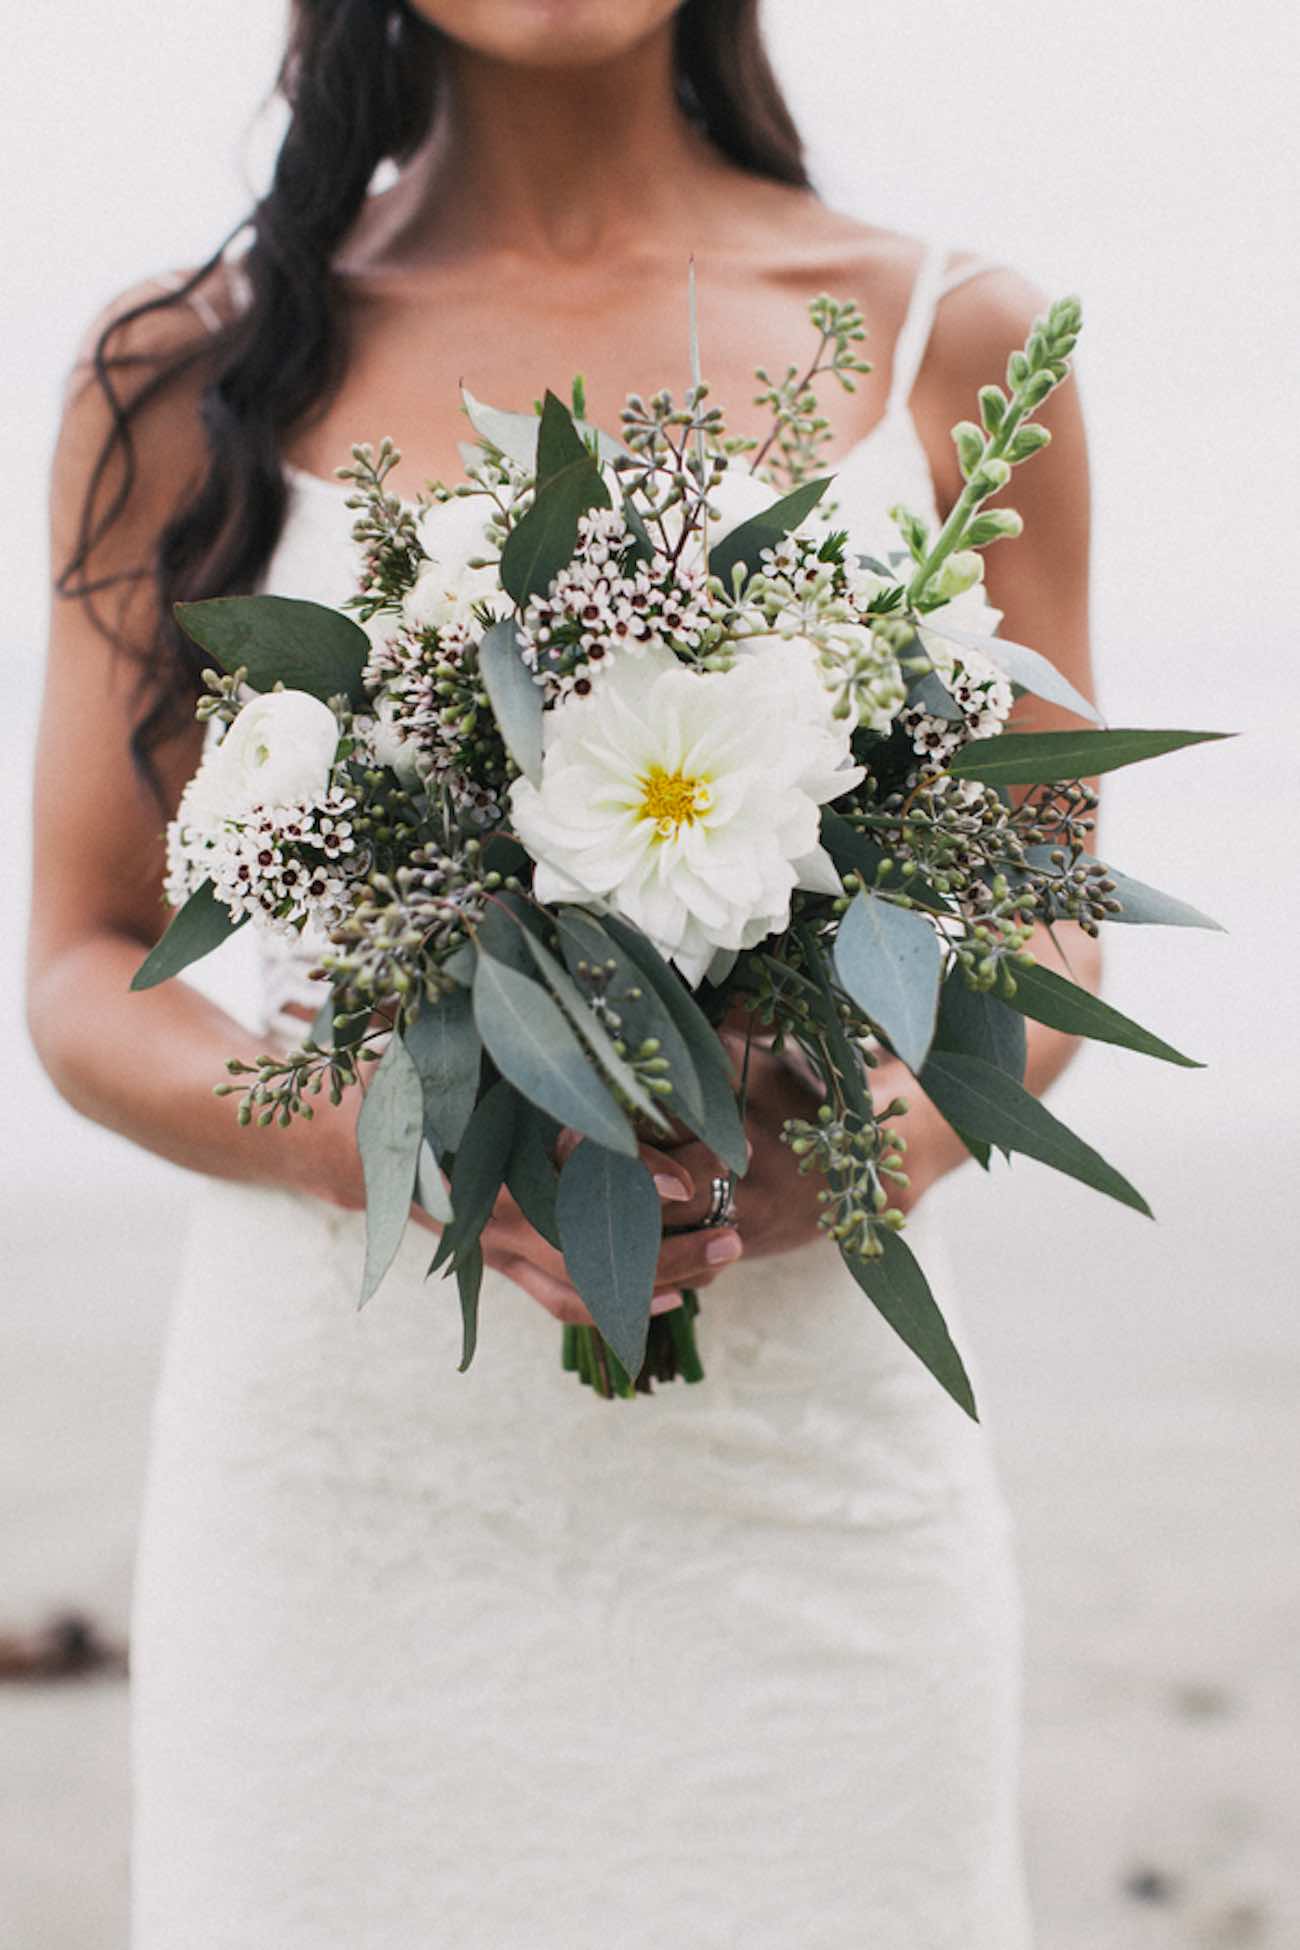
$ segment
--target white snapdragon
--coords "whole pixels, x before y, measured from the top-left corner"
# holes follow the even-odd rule
[[[748,645],[729,671],[702,673],[685,668],[668,652],[651,644],[635,659],[618,659],[588,697],[569,695],[548,714],[541,783],[518,779],[510,790],[515,829],[537,864],[534,887],[541,900],[604,900],[642,929],[693,984],[701,979],[718,951],[749,948],[786,925],[795,887],[838,893],[839,877],[819,842],[819,806],[854,786],[864,774],[850,763],[848,727],[834,719],[811,646],[772,639]]]

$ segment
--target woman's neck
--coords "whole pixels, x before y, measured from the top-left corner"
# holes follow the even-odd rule
[[[396,246],[408,261],[488,251],[539,259],[587,258],[597,249],[646,244],[671,232],[727,170],[709,144],[691,128],[675,97],[671,24],[635,49],[608,63],[562,71],[508,66],[449,43],[439,68],[441,105],[427,150],[389,198],[392,221],[384,226],[385,256]]]

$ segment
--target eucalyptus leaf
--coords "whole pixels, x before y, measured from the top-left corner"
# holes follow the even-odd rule
[[[456,1153],[474,1109],[480,1077],[482,1048],[468,993],[458,989],[421,1004],[420,1013],[405,1032],[407,1047],[422,1085],[424,1126],[437,1151]]]
[[[1023,1016],[993,994],[971,989],[959,964],[950,970],[942,985],[934,1048],[978,1056],[1021,1084],[1027,1059],[1027,1038]]]
[[[458,1257],[455,1270],[462,1318],[462,1351],[457,1370],[463,1373],[470,1367],[476,1349],[479,1305],[484,1266],[482,1248],[476,1243],[462,1256]]]
[[[1030,733],[1006,732],[967,744],[947,765],[950,776],[996,785],[1047,783],[1091,777],[1202,742],[1216,741],[1232,734],[1213,732],[1134,728],[1109,730]]]
[[[593,507],[608,507],[611,499],[597,464],[585,453],[550,477],[537,493],[531,506],[509,532],[502,553],[500,568],[502,585],[521,608],[535,595],[544,594],[557,574],[570,562],[576,546],[579,517]]]
[[[416,1197],[423,1210],[438,1223],[449,1226],[454,1216],[449,1194],[433,1149],[426,1138],[420,1145],[416,1173]]]
[[[221,597],[175,605],[175,615],[183,630],[229,673],[244,666],[252,689],[269,692],[278,681],[287,688],[305,691],[323,701],[344,694],[357,709],[367,702],[361,674],[371,652],[368,637],[358,623],[334,608],[301,599],[267,595]]]
[[[1200,1068],[1205,1066],[1184,1055],[1082,987],[1038,964],[1015,970],[1016,991],[1010,1002],[1011,1008],[1063,1032],[1117,1045],[1182,1067]]]
[[[1062,706],[1100,726],[1103,721],[1095,706],[1067,680],[1051,661],[1036,650],[1008,639],[963,630],[944,621],[942,610],[925,616],[923,629],[963,648],[974,649],[998,666],[1014,684],[1038,697]]]
[[[524,776],[536,785],[541,776],[543,699],[541,690],[522,658],[515,621],[509,619],[493,624],[484,635],[478,650],[479,669],[500,731],[507,749]]]
[[[548,1121],[532,1106],[520,1100],[516,1120],[515,1135],[506,1174],[507,1187],[527,1220],[544,1239],[559,1251],[561,1246],[556,1215],[558,1174],[549,1152],[546,1135]]]
[[[443,973],[459,985],[467,989],[472,986],[476,957],[476,950],[472,942],[466,941],[456,948],[441,965]]]
[[[499,1080],[486,1091],[474,1111],[452,1165],[450,1198],[455,1218],[445,1237],[457,1261],[475,1245],[493,1210],[505,1178],[515,1138],[519,1098],[506,1082]]]
[[[819,839],[841,874],[852,872],[859,874],[869,888],[875,885],[880,864],[887,856],[878,843],[869,836],[860,832],[830,806],[822,806]],[[883,883],[892,892],[905,894],[914,904],[935,912],[944,912],[948,904],[916,872],[905,872],[902,878],[890,877]]]
[[[617,1017],[620,1037],[627,1047],[638,1051],[647,1040],[659,1043],[658,1053],[667,1063],[672,1092],[664,1104],[698,1134],[707,1117],[705,1099],[688,1046],[661,996],[640,968],[593,916],[579,907],[560,908],[557,919],[561,951],[571,974],[577,977],[583,964],[606,970],[605,995],[607,1006]]]
[[[828,476],[804,483],[758,514],[739,524],[709,550],[709,570],[711,575],[719,577],[727,588],[731,588],[733,569],[740,563],[751,576],[758,570],[763,551],[776,545],[802,523],[829,487],[832,477]]]
[[[394,1033],[370,1079],[355,1126],[366,1190],[366,1248],[360,1304],[364,1305],[377,1289],[397,1253],[408,1219],[414,1191],[423,1127],[423,1100],[419,1076],[401,1035]]]
[[[936,671],[930,668],[911,680],[908,686],[908,704],[923,710],[931,716],[954,724],[964,722],[964,713]]]
[[[235,918],[228,907],[218,899],[211,879],[202,883],[173,916],[164,934],[147,955],[131,980],[130,990],[138,992],[159,985],[219,947],[244,924],[247,917]]]
[[[886,1321],[968,1416],[979,1420],[969,1378],[922,1269],[904,1240],[896,1234],[883,1232],[881,1257],[868,1259],[842,1253],[846,1268]]]
[[[553,995],[607,1078],[653,1124],[665,1132],[669,1128],[667,1120],[626,1059],[618,1053],[608,1032],[571,976],[536,936],[529,932],[523,937],[534,961]]]
[[[744,1177],[749,1165],[749,1149],[736,1099],[736,1089],[728,1056],[719,1036],[674,971],[648,939],[617,916],[602,916],[602,925],[653,988],[666,1009],[689,1052],[700,1098],[698,1114],[682,1097],[681,1117],[731,1170]]]
[[[1139,1192],[1098,1154],[1012,1078],[977,1056],[934,1049],[918,1079],[927,1095],[958,1132],[1033,1158],[1150,1217],[1150,1208]]]
[[[533,474],[537,449],[539,417],[535,412],[519,412],[500,409],[477,400],[469,390],[462,386],[462,395],[467,415],[481,442],[491,445],[525,473]],[[618,440],[583,419],[573,422],[585,439],[595,439],[602,462],[611,462],[628,451]]]
[[[508,1079],[529,1102],[539,1105],[560,1122],[629,1157],[636,1154],[636,1140],[631,1125],[591,1065],[580,1042],[550,995],[535,981],[480,950],[473,988],[474,1015],[482,1040],[502,1076]]]
[[[639,1158],[621,1156],[600,1145],[584,1141],[569,1155],[560,1174],[556,1213],[567,1270],[599,1330],[630,1377],[635,1377],[642,1366],[662,1232],[661,1204],[650,1173]]]
[[[1121,904],[1121,912],[1107,916],[1107,925],[1122,924],[1162,925],[1188,927],[1224,932],[1222,925],[1182,900],[1123,873],[1107,864],[1106,873],[1115,883],[1115,897]],[[1087,865],[1089,856],[1083,856],[1082,863]]]
[[[942,951],[933,925],[920,913],[869,893],[858,893],[842,919],[834,950],[834,970],[843,989],[887,1039],[902,1060],[915,1073],[922,1067],[933,1036],[942,967]]]

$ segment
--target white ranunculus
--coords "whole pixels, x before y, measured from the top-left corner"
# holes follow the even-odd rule
[[[183,797],[179,817],[190,825],[211,825],[222,819],[239,819],[256,807],[274,808],[313,799],[327,790],[340,734],[336,717],[325,703],[304,691],[287,690],[256,696],[242,708],[219,743],[209,748]]]
[[[472,627],[474,604],[499,594],[499,573],[491,558],[486,567],[471,567],[471,563],[497,555],[486,525],[496,508],[484,495],[459,496],[429,508],[421,519],[418,535],[428,558],[403,603],[404,618],[415,628]]]
[[[510,789],[515,830],[537,864],[534,888],[542,901],[604,899],[649,936],[693,984],[700,981],[718,951],[747,949],[786,925],[795,887],[838,893],[841,882],[819,843],[819,806],[858,783],[863,773],[849,763],[849,729],[833,719],[811,644],[773,638],[754,641],[728,672],[699,673],[654,644],[636,659],[619,659],[587,697],[569,696],[547,714],[541,784],[518,779]]]

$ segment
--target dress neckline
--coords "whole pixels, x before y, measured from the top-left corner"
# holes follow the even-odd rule
[[[827,464],[827,471],[837,479],[893,422],[901,420],[907,433],[929,467],[929,461],[908,402],[891,400],[875,423],[835,462]],[[337,495],[353,491],[351,483],[319,474],[286,460],[282,465],[282,471],[289,480],[310,489],[321,490]],[[408,507],[416,505],[400,497]]]

